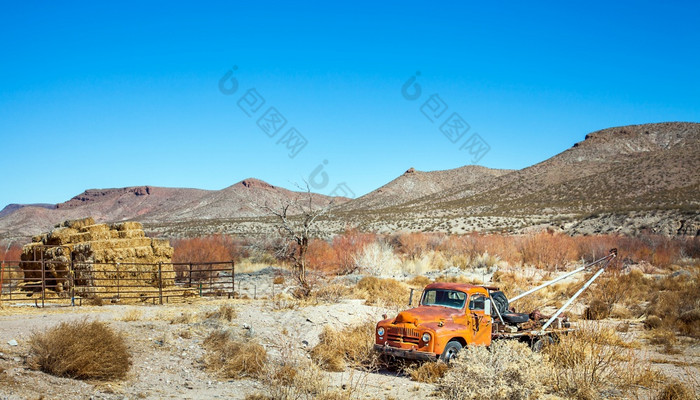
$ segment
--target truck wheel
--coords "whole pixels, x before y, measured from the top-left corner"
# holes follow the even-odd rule
[[[543,336],[532,342],[532,352],[541,352],[543,348],[552,344],[554,344],[554,339],[550,336]]]
[[[445,347],[443,352],[440,358],[444,363],[449,363],[456,357],[459,352],[463,347],[459,342],[455,341],[450,341]]]

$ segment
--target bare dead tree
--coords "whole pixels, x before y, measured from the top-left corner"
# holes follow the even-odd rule
[[[319,235],[318,223],[320,218],[328,216],[333,203],[332,199],[327,205],[321,207],[314,204],[312,193],[307,183],[305,193],[295,200],[273,207],[266,204],[263,207],[266,211],[276,217],[278,231],[285,240],[283,247],[279,252],[286,258],[292,261],[294,277],[299,285],[299,291],[295,294],[299,297],[307,297],[311,291],[311,286],[306,276],[307,268],[306,257],[310,239]]]

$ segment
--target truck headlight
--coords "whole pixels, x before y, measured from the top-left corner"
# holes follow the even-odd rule
[[[377,330],[377,334],[380,336],[383,336],[385,332],[385,329],[383,327],[379,327]]]
[[[422,335],[422,341],[425,343],[429,343],[431,338],[431,335],[427,332]]]

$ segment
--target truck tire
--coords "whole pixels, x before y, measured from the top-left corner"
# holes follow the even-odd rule
[[[543,336],[533,340],[531,347],[533,352],[541,352],[543,348],[552,344],[554,344],[554,340],[551,336],[547,335],[548,336]]]
[[[454,341],[450,341],[445,347],[443,352],[440,357],[441,360],[446,363],[450,363],[457,355],[463,347],[460,342]]]
[[[495,291],[490,294],[495,306],[500,313],[501,314],[508,312],[509,301],[505,295],[502,291]]]

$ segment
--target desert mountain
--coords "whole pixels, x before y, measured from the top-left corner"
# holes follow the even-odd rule
[[[133,220],[149,223],[165,223],[175,221],[226,219],[242,217],[258,217],[267,215],[263,207],[267,205],[273,206],[301,198],[305,194],[274,186],[257,179],[249,178],[224,189],[216,191],[184,188],[171,188],[144,186],[110,189],[89,189],[65,202],[48,208],[43,206],[26,206],[16,207],[0,218],[0,237],[25,237],[43,231],[62,221],[92,216],[99,222]],[[326,206],[331,200],[338,204],[348,200],[344,198],[334,198],[312,193],[311,198],[314,206]]]
[[[426,196],[442,193],[453,188],[481,182],[491,177],[497,177],[512,171],[510,170],[489,169],[485,167],[471,165],[449,170],[424,172],[410,168],[402,175],[376,190],[342,205],[338,209],[343,211],[356,210],[365,210],[378,209],[395,206],[410,202]]]
[[[572,222],[571,231],[579,233],[573,225],[585,219],[602,215],[624,215],[634,212],[643,213],[632,217],[642,220],[638,228],[654,228],[655,220],[647,218],[652,213],[671,211],[681,233],[694,233],[696,228],[687,225],[688,220],[699,223],[700,195],[700,123],[659,123],[611,128],[591,133],[571,148],[549,159],[530,167],[496,176],[489,176],[402,204],[373,212],[383,215],[383,219],[398,220],[398,215],[412,214],[416,217],[427,217],[444,222],[442,229],[449,230],[449,220],[482,217],[495,220],[489,228],[508,230],[555,219]],[[603,229],[592,229],[590,233],[616,230],[613,226]],[[617,217],[614,223],[619,224],[621,219]]]
[[[554,227],[571,233],[638,232],[646,230],[670,234],[700,234],[700,124],[672,122],[610,128],[588,134],[583,141],[551,158],[521,170],[498,170],[477,166],[466,166],[450,170],[426,172],[410,169],[389,183],[355,200],[312,194],[312,203],[318,206],[334,202],[333,218],[324,221],[326,231],[333,232],[352,227],[383,232],[407,229],[461,233],[473,231],[494,231],[519,232],[535,227]],[[244,234],[264,234],[272,232],[263,207],[292,201],[301,194],[251,178],[217,191],[142,186],[117,189],[89,190],[53,208],[42,205],[21,206],[13,205],[0,212],[0,238],[29,236],[62,221],[92,215],[99,221],[135,220],[146,223],[149,229],[165,236],[196,235],[217,232]]]

